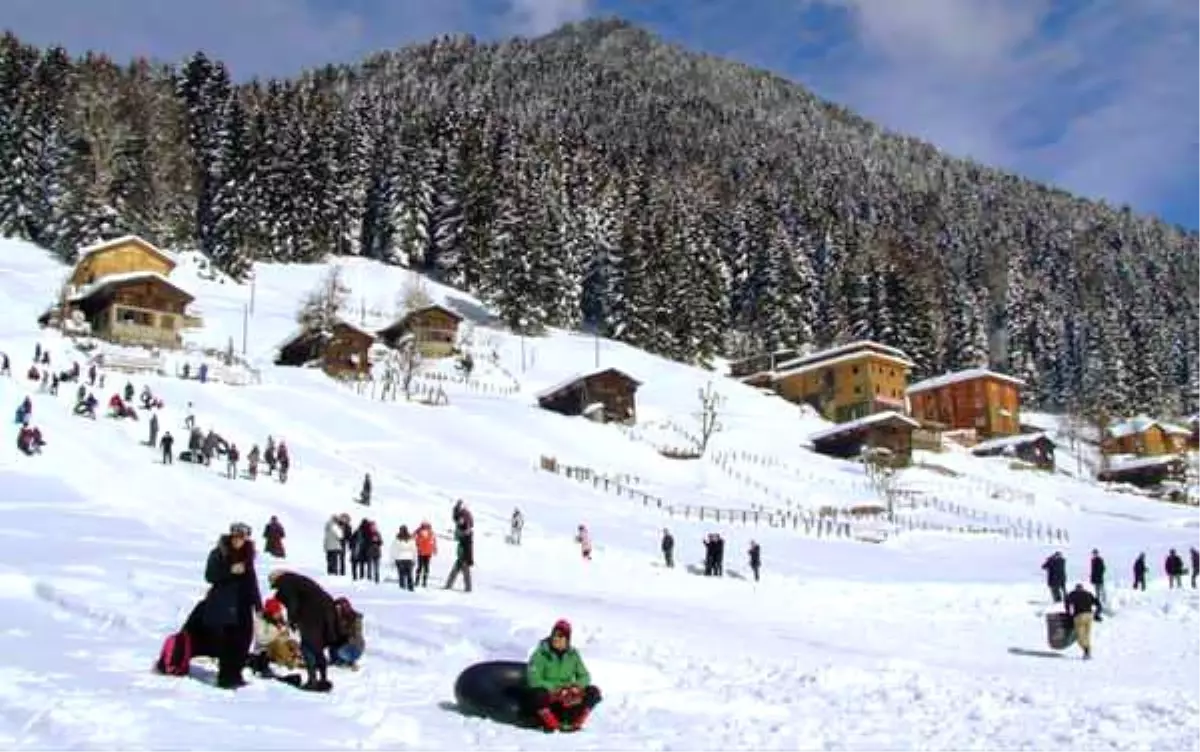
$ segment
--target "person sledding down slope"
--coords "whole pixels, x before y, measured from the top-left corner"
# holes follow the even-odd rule
[[[550,636],[542,640],[529,658],[526,679],[530,694],[530,703],[545,731],[574,731],[583,728],[593,708],[602,700],[599,688],[591,684],[591,677],[578,651],[570,645],[572,627],[567,620],[559,620],[554,624]]]

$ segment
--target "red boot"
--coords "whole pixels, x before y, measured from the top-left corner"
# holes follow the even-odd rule
[[[549,732],[559,731],[560,727],[560,722],[557,716],[548,708],[543,708],[537,711],[537,716],[542,723],[544,731]]]

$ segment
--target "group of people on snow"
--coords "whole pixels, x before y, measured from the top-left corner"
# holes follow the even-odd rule
[[[385,551],[383,537],[375,520],[365,517],[354,527],[350,514],[332,514],[324,526],[323,543],[327,574],[331,576],[346,576],[348,559],[351,578],[356,581],[362,579],[379,583],[381,578],[381,564]],[[430,522],[425,520],[412,529],[406,524],[401,524],[385,550],[395,570],[400,589],[412,591],[419,586],[427,589],[432,559],[437,555],[437,536]],[[463,501],[455,502],[452,514],[456,546],[455,559],[443,589],[451,589],[461,575],[466,592],[471,592],[471,570],[474,565],[473,517]]]
[[[262,677],[293,679],[304,690],[327,691],[333,687],[328,678],[329,665],[356,668],[366,649],[362,616],[345,597],[334,597],[309,577],[287,570],[275,569],[266,578],[275,595],[263,600],[255,566],[256,556],[249,526],[235,521],[207,556],[204,578],[210,587],[201,601],[196,604],[180,631],[167,639],[157,662],[158,671],[169,674],[186,674],[191,658],[201,656],[214,657],[218,665],[216,684],[220,688],[235,689],[245,684],[244,670],[248,667]],[[304,682],[298,675],[281,677],[275,673],[275,666],[305,669]],[[186,644],[181,656],[175,647]]]
[[[1053,603],[1062,603],[1067,613],[1071,617],[1076,639],[1085,659],[1090,659],[1092,652],[1092,623],[1103,620],[1105,606],[1108,602],[1107,580],[1108,568],[1098,549],[1093,549],[1089,560],[1088,577],[1089,590],[1081,583],[1077,583],[1071,591],[1067,591],[1067,561],[1061,551],[1056,551],[1044,560],[1042,567],[1046,575],[1046,583]],[[1164,558],[1163,566],[1170,589],[1182,588],[1182,578],[1186,571],[1182,558],[1173,547]],[[1136,557],[1132,565],[1133,589],[1145,590],[1147,571],[1146,556],[1144,552]],[[1194,545],[1190,550],[1191,588],[1197,588],[1197,573],[1200,568],[1200,551]]]
[[[710,533],[703,538],[704,554],[703,576],[724,577],[725,539],[718,533]],[[661,536],[660,547],[666,568],[674,568],[675,539],[669,529],[664,528]],[[761,560],[761,547],[756,541],[751,540],[747,552],[749,566],[756,582],[760,580]]]

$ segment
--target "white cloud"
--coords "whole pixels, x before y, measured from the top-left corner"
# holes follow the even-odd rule
[[[534,36],[547,33],[568,22],[580,20],[588,16],[591,9],[591,0],[509,0],[510,9],[507,15],[507,20],[511,33]]]
[[[1155,206],[1196,180],[1198,111],[1197,96],[1197,6],[1194,0],[1088,0],[1072,3],[1054,0],[806,0],[811,4],[840,8],[847,15],[854,39],[821,61],[811,74],[821,92],[894,129],[923,137],[947,151],[1048,180],[1084,194],[1144,206]]]

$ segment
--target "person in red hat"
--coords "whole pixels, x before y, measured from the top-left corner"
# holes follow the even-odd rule
[[[576,731],[584,726],[592,710],[602,700],[599,688],[592,684],[590,675],[580,654],[571,644],[572,626],[566,619],[560,619],[555,623],[549,636],[541,641],[530,657],[527,669],[527,681],[532,706],[545,731]]]

